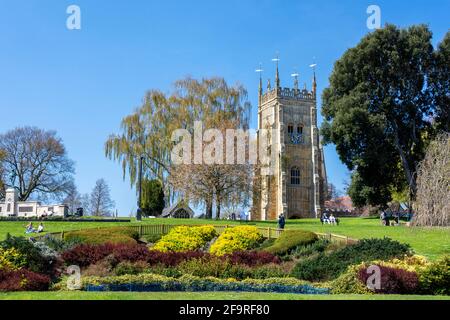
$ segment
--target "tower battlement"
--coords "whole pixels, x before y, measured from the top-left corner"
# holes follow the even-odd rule
[[[294,100],[299,101],[303,100],[314,101],[316,98],[314,92],[303,89],[303,90],[292,88],[284,87],[282,88],[275,88],[268,91],[262,95],[261,99],[261,103],[264,103],[273,99],[278,98],[289,100]]]

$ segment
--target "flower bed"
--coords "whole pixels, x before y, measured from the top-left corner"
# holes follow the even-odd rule
[[[193,226],[195,227],[182,226],[176,227],[170,230],[168,234],[162,237],[155,245],[153,249],[158,251],[165,252],[171,251],[174,252],[179,252],[197,250],[201,248],[214,238],[217,234],[214,227],[210,225],[204,226]]]
[[[210,253],[216,255],[220,256],[228,254],[232,254],[234,252],[254,249],[257,245],[263,241],[263,237],[260,233],[256,227],[250,226],[236,226],[238,227],[229,228],[224,231],[212,245],[210,249]]]
[[[290,278],[272,278],[261,280],[250,279],[241,281],[237,281],[233,279],[226,280],[208,277],[203,278],[187,275],[177,279],[153,274],[142,274],[138,275],[113,277],[106,277],[102,278],[94,277],[83,278],[83,288],[87,291],[130,291],[147,292],[170,291],[234,291],[267,292],[293,293],[304,294],[328,294],[330,289],[324,288],[315,288],[311,284]]]

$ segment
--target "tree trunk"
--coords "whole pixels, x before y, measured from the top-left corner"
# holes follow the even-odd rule
[[[401,146],[399,140],[397,127],[395,124],[394,129],[395,127],[394,142],[395,146],[399,153],[401,159],[402,165],[405,171],[406,178],[409,187],[411,200],[415,198],[416,190],[416,185],[414,177],[407,159],[406,155]]]
[[[216,200],[216,220],[219,220],[220,218],[220,201],[218,200]]]
[[[206,218],[208,219],[212,219],[213,215],[213,204],[211,199],[208,199],[206,202]]]

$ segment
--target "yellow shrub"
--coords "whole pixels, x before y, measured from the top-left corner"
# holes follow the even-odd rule
[[[15,270],[19,269],[23,266],[24,266],[26,262],[24,257],[14,248],[6,249],[4,249],[0,247],[0,269],[4,269]]]
[[[205,245],[209,241],[213,239],[217,234],[213,226],[207,226],[179,226],[174,228],[170,230],[168,234],[162,237],[155,245],[152,249],[164,252],[170,251],[177,252],[187,251],[191,251],[199,249]]]
[[[370,264],[376,264],[388,267],[398,268],[413,272],[417,272],[418,273],[428,267],[430,264],[425,257],[417,255],[411,256],[406,256],[402,259],[395,259],[388,261],[374,261]]]
[[[210,253],[219,256],[234,253],[232,252],[247,250],[255,248],[263,239],[257,228],[252,226],[236,226],[238,227],[229,228],[225,230],[213,244],[210,249]]]

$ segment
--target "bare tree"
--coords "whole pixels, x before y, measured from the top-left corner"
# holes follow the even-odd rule
[[[86,215],[90,215],[91,213],[91,207],[90,194],[86,193],[82,195],[81,194],[80,199],[81,206],[83,209],[83,213]]]
[[[417,176],[417,195],[413,206],[415,213],[413,224],[419,226],[450,226],[450,133],[443,133],[437,137],[437,139],[431,143],[427,150],[424,160],[419,164]]]
[[[327,201],[328,200],[336,199],[342,196],[342,192],[336,188],[336,186],[332,183],[328,183]]]
[[[100,179],[96,181],[96,184],[90,196],[90,207],[92,215],[97,216],[108,216],[112,215],[112,210],[114,207],[114,201],[111,200],[109,187],[107,183],[104,179]]]
[[[76,212],[77,208],[82,207],[82,198],[75,185],[74,185],[72,189],[71,189],[66,197],[63,201],[64,204],[68,206],[69,212],[70,213],[72,214]]]
[[[56,132],[52,131],[47,131],[34,127],[22,127],[11,130],[4,134],[0,135],[0,148],[4,153],[4,158],[2,162],[2,170],[4,171],[6,187],[13,187],[17,189],[19,201],[26,201],[33,195],[42,198],[49,196],[56,198],[62,198],[73,186],[74,163],[67,156],[66,150],[60,138],[56,136]]]
[[[0,199],[3,199],[5,195],[5,175],[4,168],[3,164],[2,164],[6,154],[3,150],[0,149]]]
[[[195,203],[203,203],[207,206],[215,203],[216,210],[216,219],[221,218],[221,209],[226,206],[239,204],[243,205],[248,204],[248,200],[250,196],[250,189],[252,176],[251,167],[248,165],[233,165],[221,164],[211,165],[201,164],[197,165],[193,164],[191,165],[181,165],[175,166],[171,172],[170,181],[175,188],[183,193],[187,198]],[[212,218],[212,213],[207,209],[207,218]]]
[[[175,165],[171,166],[169,181],[173,187],[184,195],[187,199],[192,201],[197,204],[205,204],[206,208],[206,218],[212,218],[212,208],[215,203],[216,219],[221,218],[221,211],[224,207],[241,205],[245,207],[249,203],[253,175],[252,174],[253,166],[246,162],[237,164],[226,164],[225,157],[222,157],[218,163],[208,164],[191,164]],[[220,124],[216,121],[218,131],[222,136],[226,136],[226,130],[235,128],[239,125],[238,121],[224,120],[222,119]],[[226,154],[226,143],[219,143],[216,148],[223,148],[222,156]],[[250,135],[245,136],[245,150],[248,150]],[[210,143],[203,141],[202,149],[203,154]],[[233,140],[234,151],[237,151],[237,141]],[[221,149],[214,149],[214,155]],[[248,160],[248,153],[244,157]]]

